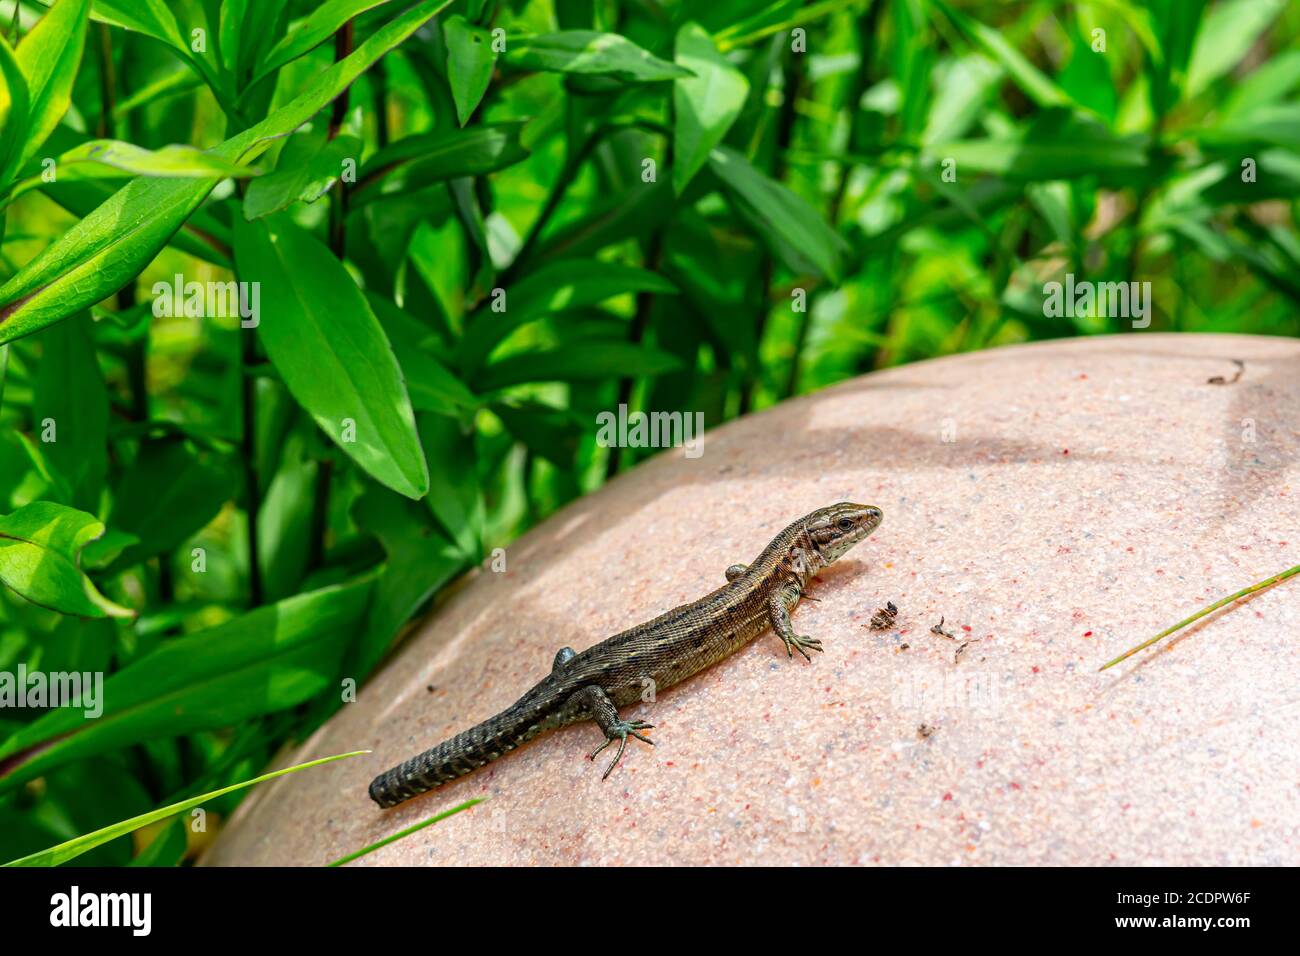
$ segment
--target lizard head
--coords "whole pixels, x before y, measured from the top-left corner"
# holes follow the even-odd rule
[[[873,532],[880,524],[883,518],[883,512],[877,507],[846,502],[842,502],[815,511],[805,519],[805,528],[813,544],[828,564],[839,558],[855,545]]]

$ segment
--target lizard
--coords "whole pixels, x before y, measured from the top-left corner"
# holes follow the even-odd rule
[[[735,564],[725,569],[726,584],[707,595],[611,637],[579,653],[566,646],[556,652],[550,673],[506,710],[373,778],[368,795],[385,809],[469,773],[529,741],[545,731],[593,718],[606,738],[589,756],[591,760],[615,741],[619,748],[601,779],[606,780],[623,755],[629,736],[653,745],[641,732],[654,727],[642,721],[621,719],[617,709],[637,703],[648,685],[660,690],[676,685],[738,650],[771,626],[792,659],[796,650],[810,663],[809,650],[822,651],[821,641],[795,633],[790,616],[814,576],[878,528],[883,516],[878,507],[842,502],[815,511],[785,527],[750,565]]]

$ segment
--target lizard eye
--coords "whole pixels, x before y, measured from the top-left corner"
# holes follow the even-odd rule
[[[846,517],[844,517],[838,520],[838,525],[839,529],[846,532],[852,530],[853,524],[852,520]]]

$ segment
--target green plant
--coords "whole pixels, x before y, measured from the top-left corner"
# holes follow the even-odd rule
[[[442,587],[528,526],[637,461],[640,451],[600,443],[596,415],[619,407],[701,413],[709,425],[875,367],[1017,341],[1133,329],[1131,320],[1095,308],[1050,315],[1043,287],[1069,273],[1094,282],[1151,281],[1151,330],[1228,330],[1298,335],[1300,10],[1279,0],[1030,0],[1002,5],[921,0],[630,2],[619,0],[61,0],[0,3],[0,582],[0,672],[106,674],[97,718],[80,708],[0,708],[0,858],[9,859],[254,776],[287,741],[300,740],[348,699]],[[166,830],[167,853],[119,838],[90,849],[81,862],[119,864],[171,853],[177,834]],[[236,798],[209,797],[218,814]]]

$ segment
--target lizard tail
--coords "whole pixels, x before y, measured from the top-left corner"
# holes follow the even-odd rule
[[[531,740],[548,727],[543,709],[534,707],[523,707],[517,705],[439,744],[375,777],[369,785],[369,796],[381,807],[388,808],[471,772]]]

